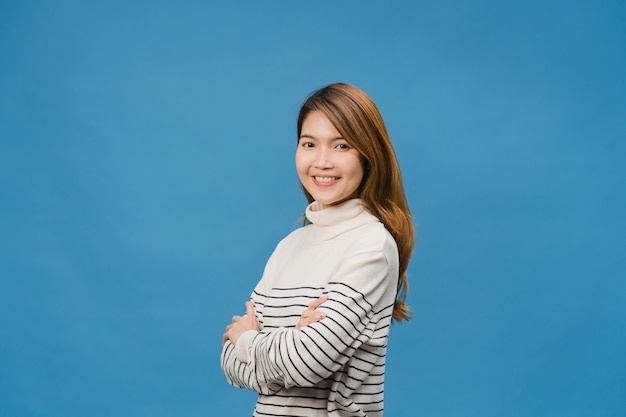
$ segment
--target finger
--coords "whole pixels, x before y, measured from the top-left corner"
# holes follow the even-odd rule
[[[245,303],[246,307],[246,315],[251,316],[249,317],[255,316],[254,305],[251,301],[248,301]]]
[[[328,295],[324,295],[310,303],[308,308],[312,310],[314,310],[320,306],[323,303],[328,300]]]
[[[325,318],[326,318],[326,314],[325,314],[321,312],[314,312],[313,314],[309,314],[305,316],[304,313],[296,326],[298,330],[307,325],[318,322]]]
[[[322,319],[326,318],[326,314],[322,312],[316,312],[316,314],[311,318],[311,322],[316,322],[322,320]]]
[[[316,322],[321,320],[326,317],[326,313],[320,312],[315,311],[310,314],[302,315],[300,321],[300,323],[308,324]]]

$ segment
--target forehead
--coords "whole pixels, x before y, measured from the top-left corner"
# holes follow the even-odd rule
[[[317,138],[331,137],[334,138],[341,137],[341,135],[334,125],[330,121],[321,111],[313,111],[306,116],[303,122],[301,132],[301,136],[307,136]]]

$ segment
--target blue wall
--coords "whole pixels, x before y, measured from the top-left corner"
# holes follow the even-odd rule
[[[347,81],[367,91],[380,107],[397,150],[419,236],[409,272],[414,321],[392,327],[386,386],[386,415],[459,417],[622,416],[626,413],[625,201],[626,109],[626,8],[623,1],[463,1],[435,2],[324,1],[320,2],[152,2],[2,1],[0,7],[0,412],[2,416],[250,416],[255,395],[228,386],[219,368],[220,337],[232,314],[239,314],[276,242],[292,229],[305,205],[294,170],[295,120],[299,105],[309,92],[331,81]]]

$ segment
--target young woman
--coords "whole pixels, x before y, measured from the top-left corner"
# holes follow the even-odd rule
[[[361,90],[348,84],[335,83],[314,92],[303,104],[297,122],[298,143],[296,153],[296,169],[309,205],[306,209],[304,226],[291,233],[279,243],[267,263],[262,278],[253,291],[244,316],[234,316],[223,337],[221,364],[229,384],[259,392],[253,416],[382,416],[383,410],[384,375],[387,342],[391,321],[409,320],[409,307],[403,302],[407,287],[406,271],[414,244],[414,229],[396,157],[382,118],[374,102]]]

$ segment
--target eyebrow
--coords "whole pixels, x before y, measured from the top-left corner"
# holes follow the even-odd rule
[[[301,134],[299,138],[300,139],[301,139],[305,138],[318,140],[315,136],[307,134]],[[332,141],[345,140],[346,140],[344,137],[340,136],[329,139]]]

